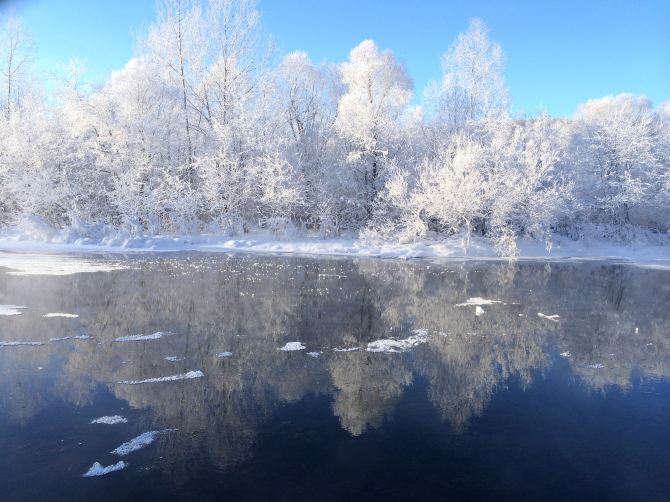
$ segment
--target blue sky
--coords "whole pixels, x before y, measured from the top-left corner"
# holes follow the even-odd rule
[[[507,55],[507,81],[512,94],[515,110],[535,113],[540,108],[556,115],[570,115],[579,103],[591,98],[623,92],[646,94],[657,104],[670,96],[670,0],[609,1],[601,0],[509,0],[503,1],[393,0],[260,0],[264,29],[272,34],[281,51],[306,50],[314,60],[343,61],[349,50],[365,38],[373,38],[381,47],[390,48],[407,65],[419,96],[428,81],[440,76],[440,57],[460,32],[466,30],[470,17],[481,17],[488,23],[493,38],[501,43]],[[35,37],[40,69],[48,69],[75,56],[86,60],[92,78],[102,80],[114,69],[122,67],[133,54],[135,34],[153,19],[154,0],[0,0],[0,10],[12,9],[21,16]]]

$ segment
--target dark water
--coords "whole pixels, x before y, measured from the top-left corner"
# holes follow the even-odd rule
[[[494,262],[436,263],[185,254],[118,259],[124,269],[106,272],[21,276],[0,268],[0,304],[27,306],[19,316],[0,316],[0,342],[40,342],[45,345],[0,347],[0,500],[670,500],[670,272],[608,263],[510,263]],[[109,452],[147,431],[162,431],[152,443],[123,457]],[[380,339],[413,340],[416,345],[398,353],[367,352],[368,344]],[[98,477],[81,477],[96,461],[107,467],[124,460],[127,468]],[[132,385],[121,383],[183,374],[199,370],[202,378]],[[474,306],[457,306],[473,296],[497,301],[477,317]],[[115,342],[117,338],[159,332],[173,333],[154,340]],[[122,415],[126,424],[93,425],[91,419]],[[299,340],[307,349],[283,352],[278,348]],[[78,318],[42,317],[53,312],[77,314]],[[91,339],[49,340],[84,334]],[[537,315],[559,315],[558,323]],[[333,348],[359,348],[339,353]]]

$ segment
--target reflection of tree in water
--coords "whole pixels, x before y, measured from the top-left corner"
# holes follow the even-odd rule
[[[42,347],[0,348],[0,404],[5,414],[23,423],[58,399],[80,406],[90,402],[99,384],[107,385],[115,395],[135,408],[151,410],[152,426],[180,428],[180,433],[163,442],[166,455],[174,451],[173,476],[177,480],[202,459],[224,468],[249,456],[259,425],[271,418],[281,403],[294,402],[309,394],[333,395],[333,413],[353,436],[382,425],[417,374],[427,381],[429,399],[455,431],[463,430],[472,417],[482,413],[494,393],[512,377],[532,386],[532,375],[550,365],[549,349],[571,353],[568,361],[583,383],[598,390],[612,383],[628,389],[635,368],[653,376],[668,376],[668,295],[664,273],[614,265],[465,262],[444,266],[426,262],[402,263],[373,260],[348,261],[198,255],[154,260],[136,270],[57,277],[1,277],[0,303],[26,304],[31,308],[15,318],[0,318],[3,340],[30,341],[83,333],[91,334],[95,340],[54,342]],[[416,328],[429,329],[432,339],[408,355],[331,351],[336,347],[365,347],[370,341],[391,337],[405,338]],[[114,382],[175,374],[200,368],[207,376],[201,380],[152,385],[119,385]],[[113,343],[117,337],[168,330],[175,334],[147,342]],[[300,340],[311,351],[323,352],[319,358],[276,350],[286,342]],[[455,306],[473,296],[502,301],[484,308],[486,314],[476,317],[474,307]],[[44,319],[39,314],[56,311],[80,313],[79,319]],[[537,317],[538,312],[561,315],[559,324]],[[233,351],[233,358],[217,359],[217,352]],[[167,356],[184,358],[176,362],[166,361]]]

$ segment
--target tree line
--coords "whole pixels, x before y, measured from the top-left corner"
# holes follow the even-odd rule
[[[7,17],[0,36],[0,224],[26,226],[37,223],[79,235],[190,233],[242,233],[264,228],[279,234],[303,230],[330,236],[346,233],[405,242],[460,234],[492,237],[502,250],[513,251],[518,236],[549,240],[557,233],[579,238],[588,235],[621,239],[667,233],[670,222],[670,100],[655,108],[647,97],[625,94],[586,101],[570,118],[514,116],[504,76],[506,58],[500,45],[490,39],[485,22],[475,18],[442,56],[442,75],[424,91],[421,107],[415,103],[412,78],[393,52],[367,39],[351,50],[347,62],[315,64],[304,51],[279,56],[263,30],[254,0],[161,0],[154,21],[138,38],[135,56],[99,86],[86,82],[83,64],[75,60],[66,65],[54,85],[43,86],[33,69],[36,50],[19,18]]]

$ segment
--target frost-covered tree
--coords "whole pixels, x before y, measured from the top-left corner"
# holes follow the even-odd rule
[[[582,192],[580,199],[593,201],[586,207],[595,221],[623,225],[631,222],[631,209],[638,207],[649,201],[658,186],[660,167],[654,151],[654,116],[651,102],[647,97],[628,94],[622,94],[592,100],[580,105],[574,117],[581,141],[580,185]]]
[[[431,112],[435,121],[440,128],[440,133],[462,129],[466,124],[485,119],[500,119],[505,117],[509,111],[509,97],[504,77],[505,63],[505,55],[500,45],[488,38],[488,27],[481,19],[472,19],[467,32],[459,34],[456,41],[442,57],[442,78],[438,81],[430,84],[426,94],[431,104]]]
[[[12,109],[17,106],[22,96],[26,82],[26,77],[33,59],[34,46],[31,37],[20,19],[13,15],[9,15],[5,20],[0,19],[0,83],[2,90],[1,101],[6,119],[10,116]]]
[[[381,51],[372,40],[366,40],[350,51],[348,61],[341,66],[342,78],[347,90],[340,100],[336,125],[339,132],[349,145],[348,160],[358,166],[361,172],[365,196],[364,203],[369,213],[378,189],[377,185],[380,172],[385,162],[393,153],[395,135],[398,129],[398,120],[413,96],[413,84],[404,65],[398,62],[390,50]]]

